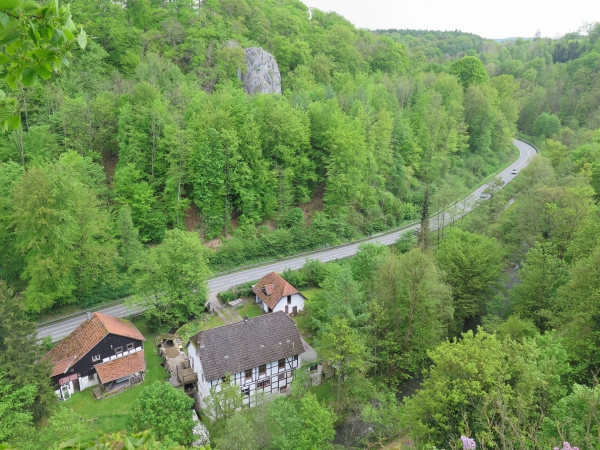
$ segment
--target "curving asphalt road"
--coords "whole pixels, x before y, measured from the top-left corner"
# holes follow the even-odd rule
[[[258,267],[214,278],[208,281],[208,285],[212,301],[214,301],[216,293],[238,284],[258,279],[272,271],[280,273],[287,268],[298,269],[303,265],[308,257],[326,262],[351,256],[356,253],[360,244],[366,242],[379,243],[389,245],[393,244],[401,235],[418,227],[418,223],[414,223],[399,230],[388,234],[384,233],[358,243],[348,244],[298,257],[284,260]],[[81,316],[70,318],[60,322],[38,328],[38,337],[42,338],[50,335],[54,341],[60,340],[69,334],[86,319],[86,313]],[[528,165],[531,159],[536,153],[535,149],[530,145],[520,140],[513,140],[514,145],[520,150],[520,156],[514,163],[501,172],[496,176],[503,180],[504,186],[517,176],[510,173],[514,169],[521,170]],[[478,205],[481,195],[489,186],[485,184],[477,189],[467,197],[454,205],[446,212],[445,223],[447,224],[458,219],[469,212]],[[123,317],[142,312],[142,308],[131,307],[121,304],[101,310],[100,312],[117,317]],[[430,229],[437,229],[438,218],[434,217],[431,221]]]

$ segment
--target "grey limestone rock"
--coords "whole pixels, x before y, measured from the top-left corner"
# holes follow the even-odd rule
[[[251,95],[255,94],[274,93],[281,94],[281,77],[276,60],[272,55],[260,47],[244,48],[246,64],[246,70],[243,74],[240,70],[238,74],[243,84],[245,92]]]

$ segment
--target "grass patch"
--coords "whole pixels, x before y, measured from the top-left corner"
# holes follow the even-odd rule
[[[237,311],[241,317],[248,316],[248,318],[253,318],[262,315],[262,311],[260,307],[255,303],[254,302],[250,302],[243,305],[241,308],[237,309]]]
[[[312,323],[310,315],[309,315],[303,311],[298,315],[290,317],[296,322],[300,334],[306,341],[309,345],[314,346],[314,337],[312,334],[311,325]]]
[[[301,293],[306,299],[310,301],[314,299],[318,292],[319,292],[323,289],[319,287],[309,287],[311,288],[306,288],[301,290]]]
[[[314,347],[314,343],[315,339],[312,333],[312,320],[310,315],[305,310],[300,312],[300,314],[291,318],[296,322],[299,331],[301,335],[306,341],[310,345]],[[301,294],[306,298],[305,307],[306,309],[306,303],[314,301],[315,297],[322,289],[318,287],[312,287],[301,290]]]
[[[199,318],[184,325],[178,330],[177,329],[177,334],[182,337],[185,343],[187,340],[198,332],[224,325],[225,324],[221,318],[216,314],[205,314]]]
[[[146,339],[144,343],[145,357],[147,365],[144,382],[117,395],[97,401],[93,396],[91,389],[76,393],[68,400],[60,403],[60,407],[71,409],[85,417],[88,417],[91,424],[91,430],[89,436],[82,436],[86,439],[93,439],[97,434],[113,433],[125,430],[127,418],[135,401],[144,387],[150,384],[166,380],[168,375],[160,364],[161,361],[157,354],[153,339],[156,334],[149,332],[145,319],[133,322]]]
[[[318,386],[311,387],[310,389],[316,396],[318,400],[327,405],[333,405],[336,400],[337,390],[337,381],[333,378],[326,379]]]

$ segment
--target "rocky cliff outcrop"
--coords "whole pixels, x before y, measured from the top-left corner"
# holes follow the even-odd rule
[[[245,73],[239,72],[238,74],[243,84],[245,92],[251,95],[258,93],[274,93],[281,94],[281,77],[276,60],[272,55],[260,47],[253,47],[244,49],[246,65],[246,69]]]

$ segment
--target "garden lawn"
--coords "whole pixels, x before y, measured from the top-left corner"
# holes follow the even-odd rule
[[[99,434],[114,433],[125,429],[128,415],[134,402],[144,387],[150,384],[166,380],[169,376],[160,364],[161,360],[157,354],[153,340],[156,334],[149,332],[145,319],[133,322],[146,339],[144,343],[145,357],[147,365],[144,382],[121,393],[105,399],[97,400],[93,397],[91,389],[75,393],[71,399],[60,403],[60,407],[69,408],[85,417],[90,421],[91,429],[89,436],[81,436],[86,439],[90,439]]]
[[[188,339],[197,333],[202,331],[224,325],[225,324],[221,318],[215,313],[213,314],[206,314],[201,317],[200,318],[187,323],[177,330],[177,334],[184,340],[184,344],[186,344]]]
[[[248,316],[248,318],[253,318],[261,315],[262,311],[260,307],[255,303],[254,302],[250,302],[245,304],[240,308],[235,311],[243,318],[244,316]]]

